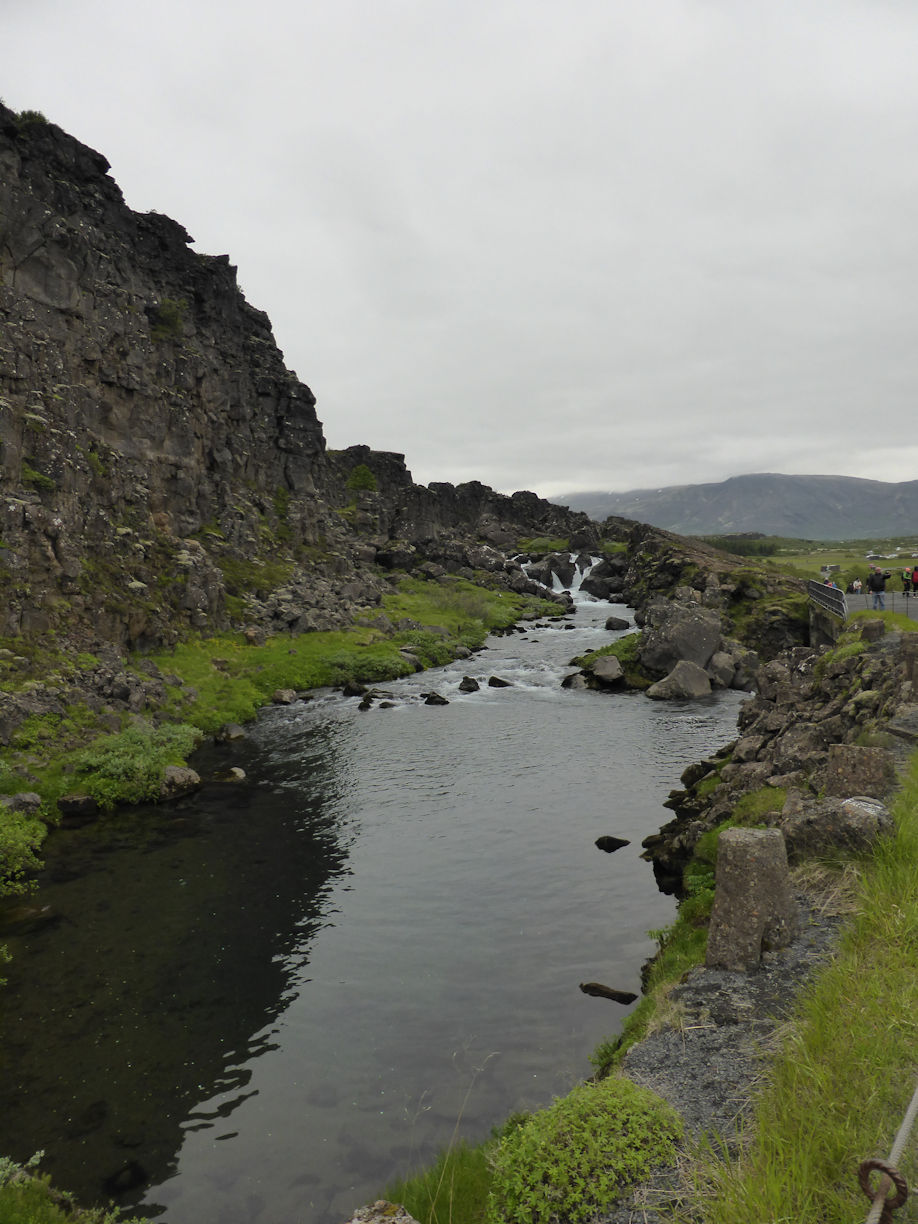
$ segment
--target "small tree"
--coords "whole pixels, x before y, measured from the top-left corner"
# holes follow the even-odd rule
[[[347,489],[353,492],[365,491],[376,492],[378,488],[378,483],[375,474],[364,464],[359,464],[352,469],[346,484]]]

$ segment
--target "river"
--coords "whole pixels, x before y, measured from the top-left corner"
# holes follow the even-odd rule
[[[0,1151],[22,1160],[44,1148],[43,1168],[85,1202],[108,1200],[167,1224],[339,1224],[392,1179],[434,1156],[456,1134],[475,1142],[512,1111],[542,1106],[590,1072],[589,1053],[618,1030],[630,1009],[580,992],[582,980],[639,992],[641,966],[655,946],[647,933],[672,921],[674,901],[658,892],[639,843],[669,816],[661,805],[684,767],[734,738],[740,693],[689,703],[561,689],[571,657],[612,640],[604,620],[628,609],[582,598],[573,617],[491,639],[472,659],[385,686],[392,707],[359,711],[357,701],[329,691],[292,706],[267,708],[242,741],[201,749],[195,767],[210,780],[234,764],[246,770],[245,782],[207,781],[199,793],[176,804],[131,810],[50,837],[37,905],[50,905],[54,920],[6,939],[14,955],[0,999],[4,1037],[0,1089]],[[593,844],[604,833],[630,840],[611,856]],[[479,692],[458,691],[465,675],[479,679]],[[450,704],[424,704],[433,688]]]

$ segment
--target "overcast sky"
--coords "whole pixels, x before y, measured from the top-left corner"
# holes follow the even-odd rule
[[[131,208],[167,213],[186,226],[202,253],[229,253],[248,301],[269,314],[288,366],[314,390],[329,447],[360,443],[404,453],[416,481],[477,479],[505,492],[528,487],[549,498],[578,489],[615,490],[712,481],[747,472],[842,474],[894,481],[918,479],[918,8],[912,0],[200,0],[1,0],[0,95],[14,109],[35,109],[106,156]]]

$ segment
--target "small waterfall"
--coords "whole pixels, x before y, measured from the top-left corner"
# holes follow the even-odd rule
[[[546,568],[551,568],[552,556],[538,562],[523,562],[523,569],[530,578],[555,594],[568,593],[575,603],[589,602],[594,600],[593,596],[581,592],[582,583],[603,558],[589,554],[572,552],[567,555],[572,573],[570,582],[566,584],[556,570],[550,569],[551,585],[544,581]]]

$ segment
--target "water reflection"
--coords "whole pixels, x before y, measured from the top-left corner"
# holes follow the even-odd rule
[[[139,1187],[171,1176],[185,1134],[204,1127],[230,1132],[233,1112],[253,1095],[250,1063],[274,1050],[276,1022],[288,1003],[314,933],[324,923],[329,881],[346,872],[347,854],[322,806],[322,789],[334,770],[335,755],[327,742],[310,766],[314,791],[286,789],[283,804],[264,805],[250,784],[214,785],[172,808],[150,807],[110,817],[82,830],[59,830],[49,839],[40,900],[61,917],[36,935],[8,938],[14,958],[0,1002],[4,1035],[0,1084],[0,1150],[21,1160],[44,1148],[43,1169],[85,1201],[130,1201]],[[232,754],[244,766],[248,747]]]

